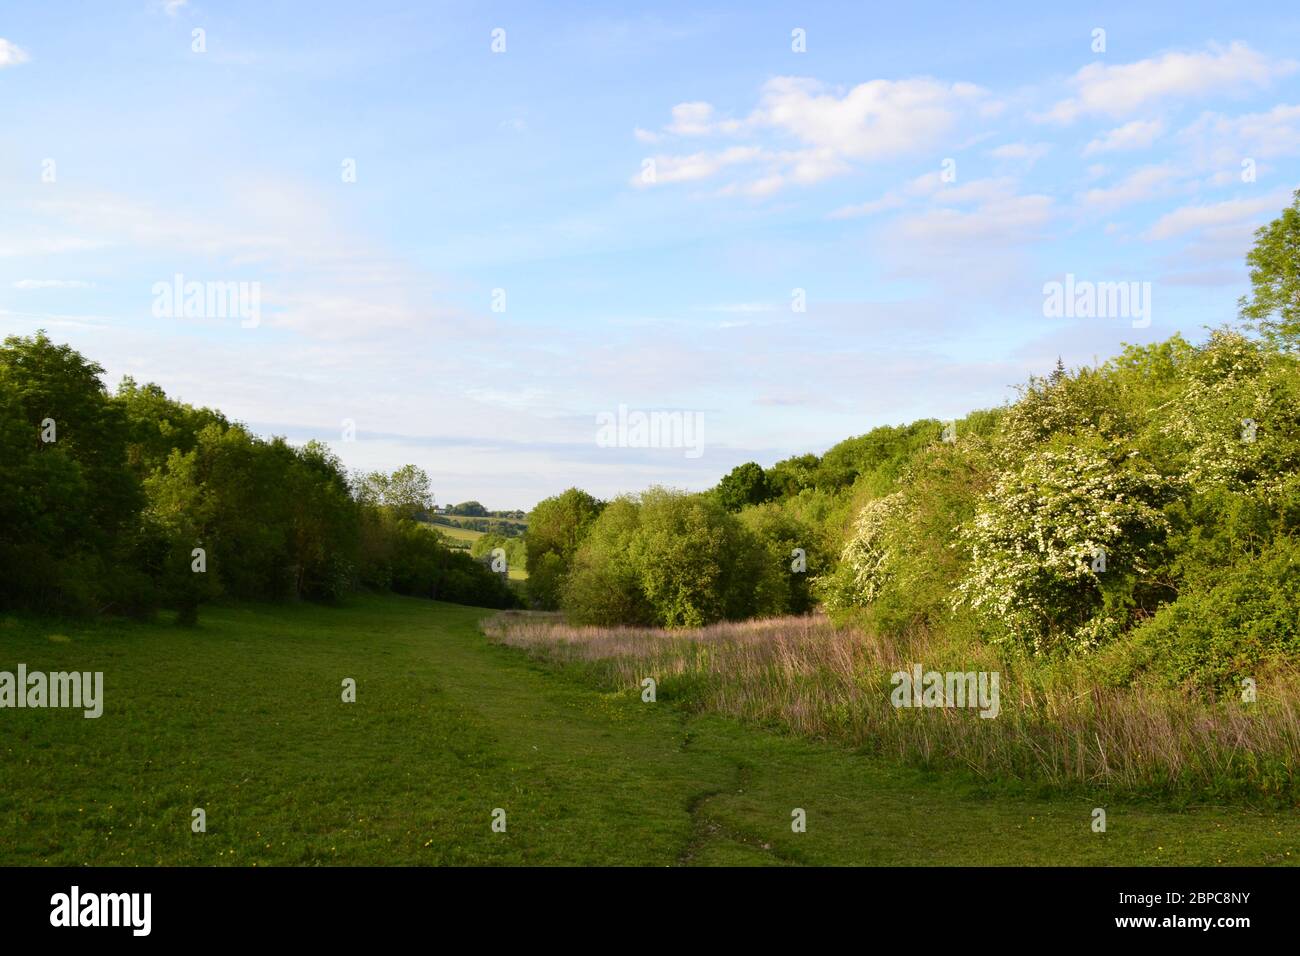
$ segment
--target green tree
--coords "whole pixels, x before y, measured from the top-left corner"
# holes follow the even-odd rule
[[[430,480],[426,472],[416,466],[408,464],[394,472],[388,480],[385,495],[385,504],[401,517],[412,518],[429,510],[433,504]]]
[[[655,614],[640,580],[640,568],[632,553],[633,541],[640,527],[641,507],[631,496],[622,496],[607,503],[593,521],[571,560],[559,576],[562,606],[570,620],[576,623],[608,626],[621,624],[646,625],[654,622]],[[539,574],[548,572],[547,564],[562,559],[559,551],[546,551],[546,563],[536,562],[531,542],[529,548],[530,568],[529,572],[530,594],[536,566]]]
[[[1256,231],[1254,245],[1247,256],[1253,292],[1250,297],[1242,297],[1239,304],[1241,315],[1275,345],[1289,351],[1300,347],[1300,188],[1291,203],[1276,219]]]
[[[772,565],[765,545],[711,495],[688,493],[655,487],[635,499],[619,498],[604,509],[575,555],[573,570],[563,590],[563,607],[573,621],[596,624],[655,624],[668,627],[698,626],[723,619],[740,619],[766,610],[759,601],[780,593],[780,570]]]
[[[749,505],[756,505],[768,500],[774,495],[768,485],[764,469],[756,463],[749,462],[738,466],[722,478],[715,490],[718,500],[728,511],[737,512]]]
[[[7,337],[0,351],[0,516],[4,522],[0,541],[0,603],[21,604],[53,610],[83,611],[114,607],[122,598],[121,590],[135,590],[131,550],[143,497],[138,482],[126,466],[127,424],[121,408],[112,402],[101,381],[103,369],[66,345],[56,345],[41,331],[32,337]]]
[[[353,497],[362,505],[386,509],[398,519],[413,519],[431,510],[434,501],[430,480],[426,472],[414,465],[408,464],[394,471],[391,475],[380,472],[360,473],[352,479],[351,486]]]
[[[544,499],[537,504],[529,515],[527,529],[524,536],[529,597],[534,603],[545,609],[559,608],[565,580],[580,544],[604,507],[603,503],[579,488],[570,488],[560,494]]]
[[[504,551],[508,565],[512,569],[526,567],[526,553],[523,539],[516,537],[509,537],[493,531],[482,535],[473,542],[470,548],[470,556],[481,559],[490,555],[495,549],[500,548]]]

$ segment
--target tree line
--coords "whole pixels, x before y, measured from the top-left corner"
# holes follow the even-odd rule
[[[313,441],[297,448],[281,438],[262,439],[214,409],[192,407],[167,396],[159,386],[125,378],[115,392],[103,386],[103,367],[41,333],[29,337],[9,336],[0,349],[0,598],[0,606],[70,614],[105,612],[147,617],[161,607],[176,609],[183,622],[195,622],[200,604],[222,597],[263,600],[295,598],[334,602],[353,589],[370,588],[491,607],[513,606],[517,600],[503,580],[469,555],[444,547],[438,536],[414,519],[433,505],[427,475],[411,465],[392,473],[349,474],[325,444]]]
[[[817,454],[739,465],[706,493],[657,489],[603,503],[575,487],[542,502],[530,513],[526,540],[530,598],[540,607],[563,610],[574,623],[691,626],[727,619],[801,612],[815,605],[875,630],[903,634],[921,629],[996,647],[1005,655],[1044,661],[1083,654],[1095,659],[1105,682],[1145,681],[1222,692],[1264,669],[1296,662],[1300,651],[1300,195],[1257,235],[1248,259],[1252,293],[1241,300],[1238,317],[1195,346],[1181,337],[1134,347],[1095,367],[1057,368],[1027,381],[1016,400],[948,423],[931,420],[878,428]]]

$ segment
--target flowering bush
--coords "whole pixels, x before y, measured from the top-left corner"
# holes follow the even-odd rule
[[[1217,330],[1188,367],[1185,387],[1163,412],[1162,431],[1182,444],[1182,474],[1193,486],[1203,490],[1212,487],[1270,495],[1300,466],[1300,381],[1294,363],[1270,351],[1260,343],[1235,332]]]
[[[1123,608],[1135,582],[1149,571],[1148,559],[1168,527],[1160,507],[1171,491],[1171,482],[1137,462],[1136,453],[1107,447],[1099,440],[1078,438],[1072,443],[1028,453],[1020,468],[1002,473],[975,516],[959,533],[959,545],[969,550],[971,563],[953,598],[954,606],[967,605],[984,619],[995,642],[1019,645],[1034,651],[1092,647],[1117,633],[1124,623]]]
[[[891,560],[890,523],[902,515],[906,500],[904,492],[897,492],[867,502],[855,520],[852,533],[842,551],[839,566],[834,574],[821,581],[824,603],[829,610],[837,610],[868,605],[879,596],[892,571]]]

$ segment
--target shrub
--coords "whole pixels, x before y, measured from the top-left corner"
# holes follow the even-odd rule
[[[960,531],[960,542],[969,549],[970,566],[955,595],[954,604],[968,606],[982,618],[994,642],[1035,651],[1090,648],[1117,634],[1126,623],[1127,613],[1163,541],[1168,522],[1160,507],[1169,500],[1172,484],[1123,447],[1110,446],[1098,437],[1077,436],[1070,442],[1029,454],[1020,467],[1001,473],[973,519]]]
[[[1264,673],[1300,656],[1300,541],[1288,537],[1270,544],[1261,555],[1243,557],[1223,573],[1216,584],[1190,591],[1164,607],[1133,632],[1134,676],[1146,675],[1165,685],[1181,684],[1205,691],[1239,694],[1241,678],[1252,677],[1262,681]]]

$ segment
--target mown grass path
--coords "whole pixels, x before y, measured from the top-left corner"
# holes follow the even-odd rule
[[[410,599],[375,596],[336,609],[307,606],[207,608],[201,627],[192,632],[163,625],[61,623],[12,617],[0,621],[0,670],[102,670],[105,674],[105,716],[91,721],[70,710],[0,710],[0,864],[630,864],[634,865],[785,864],[1273,864],[1300,861],[1300,815],[1229,807],[1179,812],[1081,795],[1046,799],[983,790],[957,777],[928,774],[714,717],[688,716],[670,703],[643,704],[635,693],[605,694],[513,650],[489,645],[476,628],[481,610]],[[1108,833],[1094,834],[1089,826],[1093,806],[1107,807]],[[191,833],[191,810],[206,809],[208,832]],[[357,703],[341,702],[341,681],[357,680]],[[807,833],[791,832],[791,810],[807,811]],[[493,809],[506,810],[506,833],[490,830]]]

